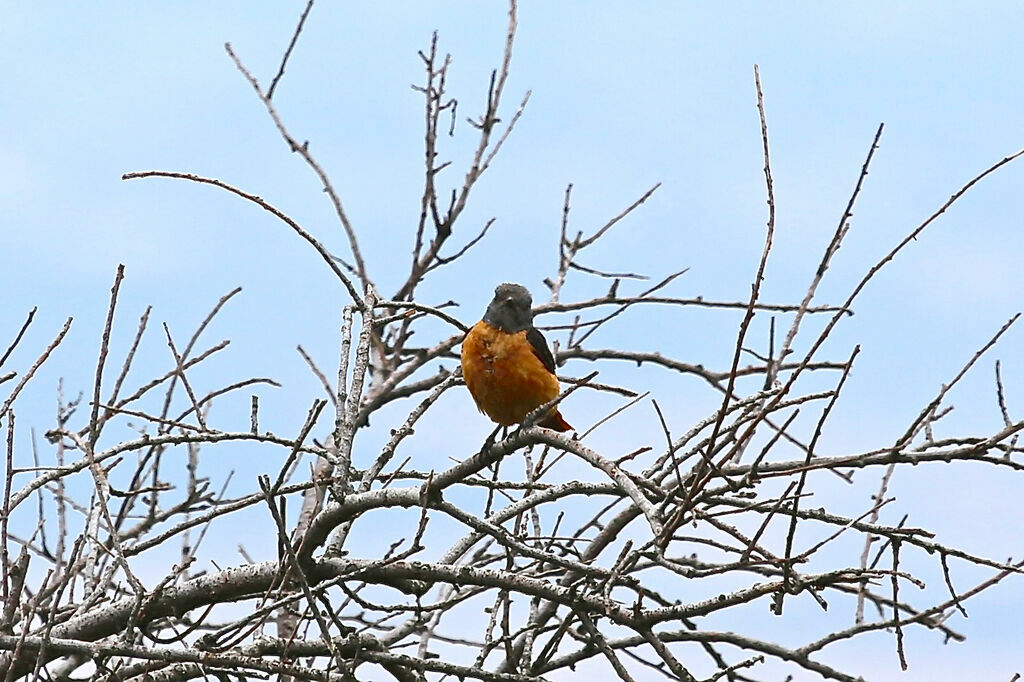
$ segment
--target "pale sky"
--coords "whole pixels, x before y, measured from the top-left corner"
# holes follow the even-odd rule
[[[419,290],[422,302],[459,301],[455,314],[466,323],[478,318],[497,282],[518,280],[544,300],[543,278],[554,272],[563,191],[574,183],[572,225],[590,232],[658,181],[664,184],[651,200],[583,258],[592,268],[646,272],[655,277],[689,266],[670,294],[745,301],[763,241],[766,205],[752,65],[761,65],[777,203],[776,247],[769,262],[762,299],[798,303],[842,212],[879,122],[886,127],[844,245],[818,294],[820,302],[839,303],[863,272],[975,174],[1024,146],[1024,47],[1020,38],[1024,9],[1016,2],[735,3],[524,2],[506,99],[509,116],[525,90],[533,90],[525,115],[460,219],[465,239],[494,216],[491,237]],[[121,181],[121,173],[159,168],[215,177],[267,198],[345,257],[346,243],[315,177],[287,150],[255,95],[223,51],[227,41],[265,86],[270,81],[304,2],[236,3],[2,3],[0,11],[0,353],[33,306],[39,306],[36,322],[5,370],[24,371],[69,316],[75,317],[71,335],[18,401],[19,443],[51,427],[57,379],[64,376],[67,393],[89,392],[111,283],[118,262],[127,266],[113,353],[123,355],[145,305],[179,337],[185,338],[218,298],[238,285],[244,288],[204,338],[209,345],[231,337],[233,347],[199,376],[211,386],[258,373],[285,383],[281,391],[263,391],[266,429],[295,433],[319,387],[294,349],[301,343],[330,374],[334,369],[342,290],[314,253],[273,217],[219,190],[166,180]],[[441,49],[454,55],[448,89],[459,99],[460,136],[445,149],[458,160],[445,181],[460,184],[471,134],[464,118],[479,114],[489,72],[499,61],[507,16],[502,3],[458,2],[322,3],[315,6],[274,100],[296,138],[308,141],[343,198],[378,286],[388,294],[404,279],[422,188],[422,102],[409,85],[423,78],[417,53],[438,29]],[[981,182],[871,283],[828,347],[838,360],[861,342],[861,356],[821,448],[830,455],[890,445],[930,399],[1024,302],[1024,163],[1022,159]],[[821,658],[869,679],[1008,679],[1024,665],[1019,649],[1024,580],[1018,576],[967,604],[970,620],[953,616],[967,642],[943,646],[939,635],[916,630],[908,639],[909,673],[900,674],[891,633],[845,644]],[[897,472],[891,492],[899,498],[883,521],[928,527],[943,541],[998,560],[1024,555],[1019,473],[962,465],[928,465]],[[719,370],[728,369],[738,314],[692,310],[651,327],[646,309],[594,339],[598,346],[660,351]],[[1011,417],[1024,418],[1024,330],[1014,328],[949,398],[957,409],[936,428],[940,436],[986,435],[1002,425],[994,393],[993,362],[1001,358]],[[623,365],[608,368],[601,378],[653,392],[681,433],[719,400],[701,381]],[[460,388],[437,407],[466,429],[424,433],[411,452],[465,456],[490,429]],[[881,472],[864,472],[854,493],[818,480],[814,505],[866,509]],[[140,380],[167,369],[168,350],[155,325],[133,376]],[[247,428],[247,393],[217,407],[223,428]],[[581,422],[597,420],[614,403],[581,397],[563,407]],[[789,616],[766,624],[784,639],[799,638],[818,616]],[[590,298],[608,287],[576,274],[563,298]],[[943,587],[931,557],[919,564],[930,589]],[[763,350],[768,318],[757,318],[752,345]],[[217,481],[239,464],[217,460],[207,471]],[[625,426],[602,445],[613,451],[628,439]],[[565,373],[582,376],[591,366],[568,364]],[[960,588],[982,575],[964,568]]]

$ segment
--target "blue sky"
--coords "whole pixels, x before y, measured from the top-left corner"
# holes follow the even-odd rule
[[[658,181],[664,184],[651,200],[585,257],[592,267],[662,273],[691,268],[670,290],[674,295],[744,300],[761,247],[766,213],[752,66],[761,65],[778,209],[776,242],[762,296],[770,302],[798,301],[839,218],[878,123],[887,125],[846,242],[819,293],[820,301],[839,302],[868,267],[977,172],[1024,146],[1024,50],[1018,36],[1024,13],[1018,3],[707,3],[524,3],[506,103],[510,111],[527,88],[533,93],[524,118],[461,218],[467,239],[491,216],[497,219],[491,238],[420,290],[424,303],[458,299],[460,319],[474,321],[499,281],[521,281],[542,298],[542,280],[557,266],[557,233],[564,185],[574,183],[572,224],[586,231],[597,227]],[[286,386],[263,397],[272,431],[295,432],[318,388],[293,348],[301,342],[326,369],[333,366],[341,290],[314,253],[265,213],[217,190],[164,180],[120,181],[122,172],[164,168],[217,177],[267,198],[343,254],[345,241],[313,176],[284,146],[252,91],[223,52],[227,41],[264,85],[270,81],[303,3],[91,3],[52,5],[4,2],[0,24],[0,292],[0,340],[12,336],[29,308],[39,305],[37,321],[10,366],[23,370],[71,314],[76,317],[71,336],[19,402],[19,433],[49,428],[56,380],[63,375],[70,391],[89,389],[112,276],[118,263],[127,266],[113,351],[123,353],[145,304],[154,304],[154,318],[183,338],[221,295],[239,285],[245,288],[210,331],[209,344],[231,337],[232,351],[199,377],[213,384],[256,374],[274,376]],[[449,83],[462,119],[479,111],[488,72],[499,60],[506,17],[501,3],[320,3],[315,7],[274,101],[297,139],[307,139],[346,203],[378,285],[388,293],[403,279],[421,188],[422,101],[408,86],[422,79],[418,57],[435,28],[454,60]],[[824,443],[833,454],[889,444],[962,364],[1024,303],[1024,161],[1016,162],[973,189],[871,284],[829,348],[840,358],[857,342],[865,348]],[[913,522],[940,531],[939,539],[997,558],[1021,554],[1020,476],[973,467],[934,467],[898,473],[893,488]],[[973,603],[965,644],[945,646],[927,633],[911,639],[909,680],[953,670],[982,679],[1009,679],[1022,663],[1014,649],[1024,581],[1013,578]],[[594,338],[599,346],[658,350],[723,370],[730,358],[738,315],[691,310],[646,327],[644,313]],[[1001,423],[994,399],[991,361],[1001,357],[1012,416],[1024,415],[1024,333],[1015,328],[951,397],[956,407],[944,435],[988,433]],[[712,409],[717,397],[697,381],[616,366],[602,377],[652,389],[680,430]],[[416,448],[472,448],[489,429],[461,391],[438,406],[466,430],[418,436]],[[872,648],[839,650],[870,680],[899,677],[891,641],[875,641]],[[155,326],[134,376],[165,370],[169,354]],[[223,425],[242,425],[248,414],[248,397],[216,407]],[[580,421],[598,418],[613,402],[582,398],[573,411]],[[605,283],[571,279],[565,296],[584,298],[604,291]],[[472,137],[462,123],[461,136],[442,150],[463,165]],[[846,503],[864,505],[871,486],[830,492]],[[630,439],[628,428],[610,432],[602,446],[614,450]],[[759,318],[753,333],[765,338],[767,321]],[[569,365],[566,372],[582,376],[590,367]]]

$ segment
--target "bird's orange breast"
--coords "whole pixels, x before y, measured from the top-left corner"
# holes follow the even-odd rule
[[[480,320],[468,333],[462,345],[461,360],[465,382],[479,409],[498,424],[506,426],[519,423],[534,409],[559,396],[559,381],[540,361],[526,337],[527,330],[511,333],[503,332]]]

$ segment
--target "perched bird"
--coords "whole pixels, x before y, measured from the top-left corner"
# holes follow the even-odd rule
[[[498,425],[506,426],[521,423],[530,412],[560,395],[559,383],[555,375],[555,363],[544,337],[533,325],[532,300],[527,288],[517,284],[505,283],[495,288],[495,294],[482,319],[469,330],[462,344],[461,361],[465,382],[479,409]],[[567,431],[573,429],[555,408],[536,423],[557,431]]]

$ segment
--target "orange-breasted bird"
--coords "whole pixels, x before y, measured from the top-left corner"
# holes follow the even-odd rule
[[[505,283],[495,288],[495,294],[482,319],[469,330],[462,344],[461,361],[465,382],[478,408],[497,424],[505,426],[521,423],[530,412],[557,397],[560,391],[553,358],[543,334],[533,326],[532,299],[527,289],[519,284]],[[573,429],[555,408],[538,421],[538,425],[558,431],[567,431]]]

